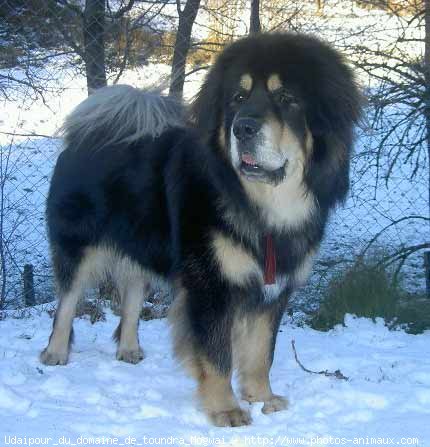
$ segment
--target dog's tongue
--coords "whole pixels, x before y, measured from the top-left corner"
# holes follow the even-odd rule
[[[241,157],[243,162],[249,165],[256,166],[257,164],[256,160],[254,158],[251,154],[247,153],[243,153]]]

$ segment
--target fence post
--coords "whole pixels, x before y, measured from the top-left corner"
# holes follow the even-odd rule
[[[33,306],[37,303],[35,301],[34,280],[33,265],[27,263],[24,267],[23,276],[23,280],[24,302],[26,307]]]
[[[426,251],[425,253],[424,251],[424,263],[425,269],[426,285],[427,297],[430,298],[430,251]]]

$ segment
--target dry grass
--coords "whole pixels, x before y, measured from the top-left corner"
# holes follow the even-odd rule
[[[334,276],[330,282],[324,299],[317,313],[313,315],[310,321],[311,327],[318,330],[328,330],[339,324],[343,324],[345,314],[353,314],[359,317],[373,318],[382,317],[390,328],[403,328],[410,333],[420,333],[430,328],[430,300],[422,295],[415,295],[407,293],[402,286],[400,281],[394,281],[392,272],[379,264],[379,256],[370,260],[357,262],[350,268]]]

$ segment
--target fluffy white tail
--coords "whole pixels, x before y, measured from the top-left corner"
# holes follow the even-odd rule
[[[126,85],[115,85],[99,89],[77,106],[74,110],[66,119],[61,131],[65,137],[66,147],[77,148],[88,145],[91,150],[99,149],[103,147],[121,144],[130,144],[144,137],[157,137],[168,128],[183,124],[183,110],[181,104],[172,98],[163,96],[158,91],[145,91]]]

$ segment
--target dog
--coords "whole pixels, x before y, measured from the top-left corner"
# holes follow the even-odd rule
[[[48,346],[41,352],[41,361],[49,366],[67,363],[76,306],[85,289],[109,274],[121,294],[122,317],[117,331],[117,359],[136,364],[144,357],[136,333],[145,290],[153,280],[166,280],[173,286],[175,297],[169,316],[174,337],[175,354],[197,381],[200,405],[216,426],[240,426],[252,423],[248,411],[241,408],[230,386],[233,369],[237,369],[242,399],[251,402],[263,402],[263,414],[286,409],[287,399],[272,392],[269,377],[278,329],[290,294],[307,280],[331,211],[344,200],[348,190],[350,157],[353,146],[355,125],[360,121],[362,98],[351,69],[337,51],[314,37],[289,33],[256,35],[234,42],[223,51],[209,71],[200,90],[188,111],[171,98],[125,86],[103,87],[80,104],[64,122],[64,148],[56,163],[47,200],[47,227],[60,300]]]

